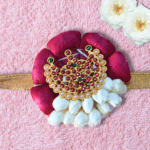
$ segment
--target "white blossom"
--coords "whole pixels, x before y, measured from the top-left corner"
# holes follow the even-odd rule
[[[150,10],[142,5],[139,5],[134,11],[127,14],[124,20],[123,24],[124,36],[125,36],[135,43],[136,45],[140,46],[148,42],[150,42]]]
[[[62,98],[59,96],[55,98],[53,102],[53,106],[56,111],[58,111],[63,110],[67,108],[69,104],[69,101],[64,98]]]
[[[87,115],[82,111],[80,111],[76,116],[74,120],[74,126],[77,127],[84,127],[86,123],[88,120],[88,115]]]
[[[92,111],[93,105],[94,103],[92,98],[91,97],[89,98],[85,98],[83,102],[82,101],[82,106],[84,110],[86,113],[90,113]]]
[[[51,111],[50,117],[49,115],[48,121],[51,125],[56,126],[58,125],[63,121],[64,113],[60,111],[55,111],[55,109],[52,113]]]
[[[123,21],[125,16],[128,12],[132,12],[136,7],[137,5],[137,1],[135,0],[102,0],[102,3],[100,9],[101,19],[107,23],[113,28],[116,30],[120,29],[121,27],[122,29]]]
[[[64,121],[63,121],[65,125],[67,125],[71,124],[74,120],[74,115],[73,115],[68,111],[67,111],[64,116]]]
[[[113,86],[111,91],[118,94],[122,94],[126,92],[127,91],[127,87],[122,80],[118,79],[114,79],[113,82]]]
[[[98,104],[96,105],[99,110],[102,114],[109,115],[111,110],[110,109],[109,105],[106,103],[101,103],[103,104]]]
[[[75,101],[71,100],[69,104],[69,111],[71,114],[76,115],[81,107],[81,102],[78,100]]]
[[[113,86],[113,82],[111,78],[107,77],[106,79],[105,77],[105,82],[102,86],[102,88],[107,90],[110,91],[111,90]]]
[[[93,127],[98,125],[99,123],[100,125],[101,119],[101,115],[99,111],[96,109],[94,107],[92,111],[89,115],[89,121],[88,122],[90,127]]]

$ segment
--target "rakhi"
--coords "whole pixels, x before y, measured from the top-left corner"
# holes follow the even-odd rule
[[[66,125],[74,123],[74,127],[82,127],[88,124],[89,126],[93,127],[99,125],[102,119],[108,115],[109,115],[112,110],[120,105],[122,101],[121,94],[125,93],[127,90],[136,89],[145,89],[150,88],[150,73],[138,73],[130,72],[129,67],[124,55],[120,52],[116,50],[115,46],[108,40],[96,33],[88,33],[84,34],[82,40],[80,32],[76,31],[68,31],[60,34],[53,38],[48,42],[47,47],[40,51],[35,60],[32,73],[26,74],[19,74],[0,76],[0,88],[15,90],[30,90],[33,100],[44,114],[49,115],[48,120],[50,124],[55,126],[60,124],[62,122]]]

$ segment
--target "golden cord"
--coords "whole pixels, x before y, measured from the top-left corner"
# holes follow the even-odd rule
[[[26,74],[16,74],[10,75],[0,76],[0,88],[3,89],[20,90],[30,90],[34,85],[32,79],[32,74],[30,73]],[[127,83],[128,89],[128,90],[137,89],[150,89],[150,72],[148,73],[140,73],[132,72],[131,75],[131,80]]]

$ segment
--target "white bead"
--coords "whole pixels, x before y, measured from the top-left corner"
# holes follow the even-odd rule
[[[95,101],[100,104],[103,102],[106,102],[108,99],[108,91],[104,89],[101,89],[100,91],[99,89],[96,95],[94,93],[92,96]]]
[[[127,91],[127,87],[123,82],[123,81],[119,79],[115,79],[114,81],[113,79],[113,86],[111,91],[115,93],[120,94],[125,93]]]
[[[111,78],[107,77],[106,79],[105,77],[105,82],[102,86],[102,88],[107,90],[110,91],[111,90],[113,86],[113,82]]]
[[[75,101],[71,100],[69,104],[69,112],[74,115],[78,113],[78,112],[81,107],[81,102],[78,100]]]
[[[71,124],[74,120],[74,115],[72,115],[68,110],[65,114],[64,119],[64,121],[63,121],[65,125],[67,125]]]
[[[108,100],[109,98],[108,103],[114,107],[116,107],[121,103],[122,99],[118,94],[114,93],[109,93],[108,96]]]
[[[74,126],[77,127],[84,127],[86,123],[88,120],[88,115],[87,115],[82,111],[80,111],[76,116],[74,120]]]
[[[100,104],[98,104],[96,105],[99,110],[101,113],[106,115],[110,114],[110,108],[108,104],[104,103]]]
[[[60,111],[56,111],[54,110],[50,115],[48,119],[48,121],[51,125],[56,126],[58,125],[63,121],[64,113]]]
[[[93,108],[93,109],[89,115],[89,122],[88,122],[90,127],[93,127],[98,125],[99,123],[100,125],[101,119],[101,115],[99,111],[97,109]]]
[[[53,106],[56,111],[58,111],[63,110],[67,108],[69,104],[69,101],[64,98],[62,98],[59,96],[55,98],[53,102]]]
[[[91,97],[89,98],[85,98],[83,102],[82,101],[82,106],[84,110],[86,113],[90,113],[92,111],[93,105],[94,103],[92,98]]]

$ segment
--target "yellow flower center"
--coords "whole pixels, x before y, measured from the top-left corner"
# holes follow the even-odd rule
[[[123,5],[121,6],[118,5],[120,4],[114,4],[113,7],[114,13],[118,15],[121,15],[123,11]]]
[[[136,22],[136,26],[139,31],[143,31],[145,29],[146,25],[146,21],[142,22],[141,20],[137,20]]]

